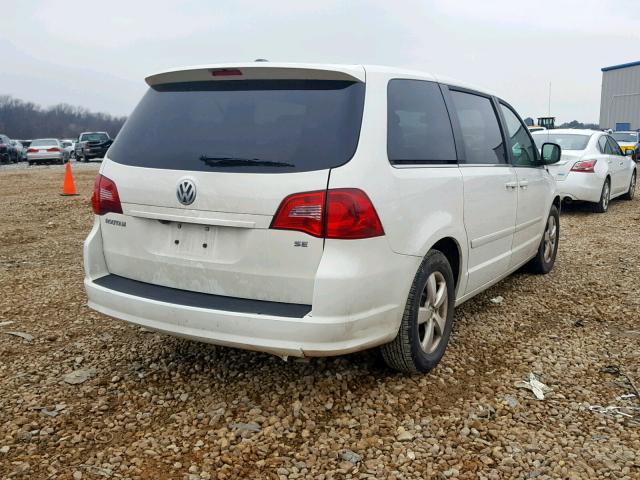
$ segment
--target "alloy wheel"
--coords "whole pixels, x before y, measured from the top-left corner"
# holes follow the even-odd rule
[[[607,181],[604,186],[602,196],[603,196],[602,201],[602,205],[604,210],[607,210],[610,198],[610,189],[609,182]]]
[[[557,227],[556,218],[553,216],[549,216],[548,220],[544,234],[544,247],[543,256],[545,263],[549,263],[553,256],[556,247],[557,239]]]
[[[448,301],[448,293],[446,280],[440,272],[435,271],[428,277],[426,285],[422,294],[418,314],[418,331],[420,344],[423,351],[428,354],[432,353],[438,348],[443,336],[447,319]]]

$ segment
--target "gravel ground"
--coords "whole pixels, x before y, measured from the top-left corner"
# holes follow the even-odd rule
[[[92,222],[89,199],[97,164],[74,168],[80,197],[60,197],[63,167],[0,168],[0,478],[60,479],[127,478],[157,479],[260,478],[459,478],[463,479],[540,478],[640,478],[640,409],[640,399],[627,396],[640,386],[640,201],[613,201],[608,214],[596,215],[576,206],[563,212],[560,250],[555,269],[548,277],[518,273],[457,309],[453,339],[441,365],[429,375],[408,377],[387,370],[375,351],[335,358],[284,362],[271,356],[195,343],[152,333],[93,312],[84,305],[81,246]],[[514,386],[532,372],[553,390],[538,401],[531,391]],[[78,384],[68,384],[64,377],[75,370]],[[32,339],[9,335],[9,331],[27,333]]]

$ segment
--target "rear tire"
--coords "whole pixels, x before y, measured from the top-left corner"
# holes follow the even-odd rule
[[[546,274],[551,271],[555,263],[559,242],[560,231],[559,212],[556,206],[552,204],[547,221],[545,225],[545,229],[536,255],[527,265],[527,269],[533,273],[540,274]]]
[[[454,276],[448,260],[440,251],[432,250],[425,257],[416,274],[410,290],[402,320],[396,338],[391,342],[380,347],[382,355],[387,365],[393,369],[406,373],[425,373],[435,368],[443,356],[448,343],[453,323],[455,299]]]
[[[632,174],[628,191],[620,198],[627,200],[633,200],[634,196],[635,196],[636,180],[637,180],[636,176],[636,172],[635,170]]]
[[[593,205],[593,211],[596,213],[605,213],[607,212],[610,200],[610,179],[606,178],[601,192],[601,196],[599,201]]]

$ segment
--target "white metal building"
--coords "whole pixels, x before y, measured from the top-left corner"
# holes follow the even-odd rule
[[[640,129],[640,61],[602,68],[603,75],[602,80],[600,115],[599,123],[601,128],[610,128],[616,130],[635,130]]]

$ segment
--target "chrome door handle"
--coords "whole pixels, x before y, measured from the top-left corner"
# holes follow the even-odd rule
[[[619,165],[622,166],[624,165],[624,162],[620,162]]]
[[[516,189],[517,187],[517,182],[509,182],[505,184],[506,189]]]
[[[529,182],[525,180],[520,182],[519,183],[520,188],[525,189],[527,189]]]

